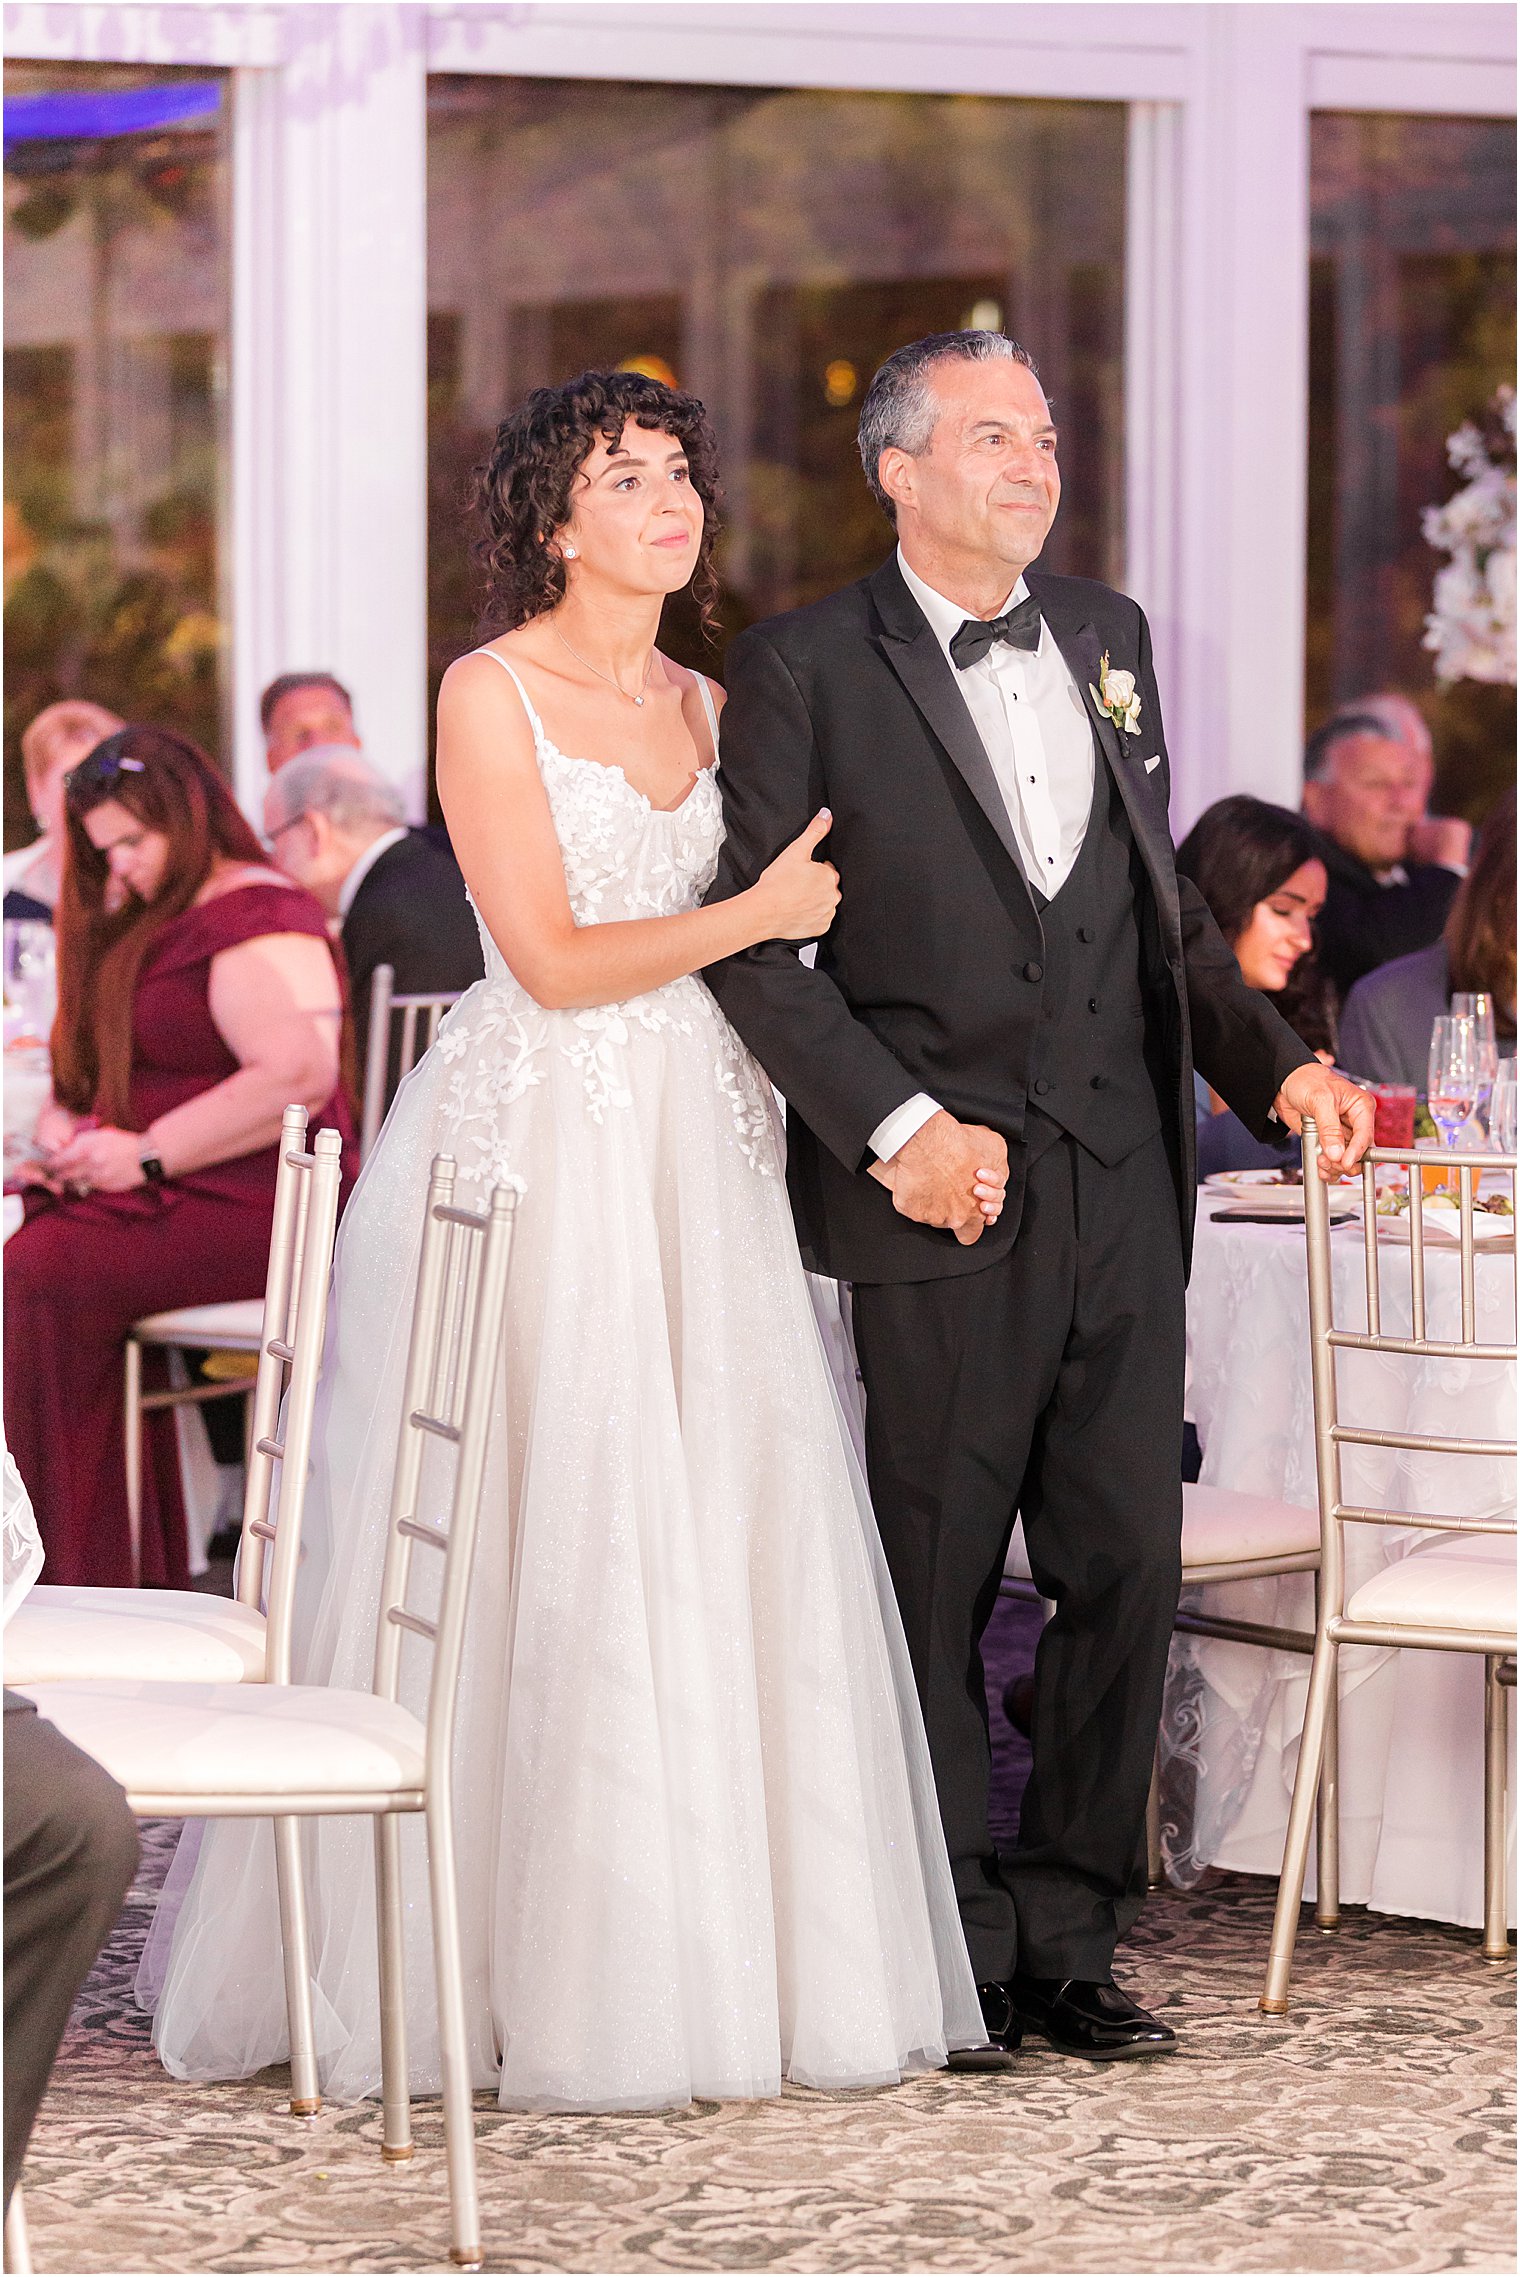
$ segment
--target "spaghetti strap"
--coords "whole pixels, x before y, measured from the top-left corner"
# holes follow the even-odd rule
[[[719,728],[717,711],[713,700],[709,683],[705,675],[696,671],[695,677],[710,731],[714,765],[717,761],[719,748]]]
[[[548,740],[542,723],[523,683],[513,667],[495,651],[488,647],[483,646],[471,653],[489,658],[500,666],[514,682],[522,702],[537,742],[541,743]]]

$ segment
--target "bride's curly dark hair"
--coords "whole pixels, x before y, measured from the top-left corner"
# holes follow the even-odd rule
[[[615,448],[628,422],[668,434],[686,448],[690,481],[704,507],[704,525],[691,587],[708,637],[716,630],[717,578],[713,563],[720,498],[717,443],[705,409],[697,398],[635,371],[586,372],[558,386],[537,388],[499,425],[489,457],[475,472],[472,503],[480,529],[473,552],[483,574],[485,618],[496,632],[515,628],[556,607],[566,595],[566,571],[549,541],[571,518],[575,478],[600,437]]]

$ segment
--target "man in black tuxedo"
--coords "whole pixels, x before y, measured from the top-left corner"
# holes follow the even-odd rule
[[[393,966],[396,994],[461,991],[483,976],[484,965],[477,926],[467,903],[462,875],[448,846],[433,832],[406,826],[400,793],[359,752],[344,745],[305,751],[287,762],[271,780],[265,803],[265,835],[279,866],[314,895],[337,923],[347,972],[362,1086],[373,975],[382,962]]]
[[[727,835],[713,896],[737,893],[824,806],[844,898],[811,970],[786,943],[760,945],[706,975],[723,1009],[788,1100],[788,1184],[805,1263],[852,1285],[872,1496],[917,1678],[965,1933],[994,2048],[1011,2052],[1027,2027],[1071,2053],[1103,2060],[1171,2051],[1175,2036],[1112,1984],[1112,1953],[1144,1897],[1143,1817],[1180,1570],[1183,1293],[1193,1217],[1194,1062],[1253,1131],[1315,1115],[1333,1165],[1355,1161],[1371,1138],[1371,1103],[1306,1048],[1240,973],[1198,893],[1176,874],[1168,823],[1169,770],[1145,619],[1135,603],[1096,582],[1031,572],[1059,502],[1055,428],[1029,359],[1001,334],[944,334],[897,352],[874,378],[860,421],[865,475],[899,531],[898,554],[857,586],[741,635],[729,650],[721,772]],[[1056,1605],[1036,1657],[1032,1768],[1016,1852],[999,1858],[987,1827],[989,1740],[980,1646],[1018,1512],[1038,1588]]]

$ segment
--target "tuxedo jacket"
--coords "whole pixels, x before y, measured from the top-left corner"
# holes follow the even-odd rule
[[[477,925],[466,899],[463,879],[453,853],[430,832],[415,828],[379,857],[362,881],[341,926],[341,943],[349,977],[356,1043],[361,1062],[367,1047],[369,1010],[374,971],[382,962],[394,966],[396,994],[462,991],[484,976],[484,964]]]
[[[721,1008],[788,1102],[788,1184],[804,1259],[813,1270],[860,1282],[912,1282],[985,1269],[1017,1240],[1022,1205],[1028,1073],[1041,1011],[1025,968],[1042,960],[1044,934],[1003,798],[949,663],[892,559],[868,578],[823,601],[745,631],[728,650],[720,777],[727,834],[710,900],[742,891],[825,804],[834,821],[822,851],[839,868],[843,901],[810,970],[791,943],[765,942],[706,971]],[[1112,773],[1141,862],[1136,911],[1148,1052],[1172,1164],[1184,1251],[1190,1250],[1194,1213],[1194,1064],[1258,1137],[1285,1076],[1314,1056],[1241,973],[1197,889],[1176,872],[1168,819],[1169,769],[1145,615],[1133,601],[1099,583],[1029,571],[1026,581],[1086,703],[1096,746],[1094,815]],[[960,1119],[998,1129],[1010,1147],[1009,1193],[1000,1221],[971,1246],[902,1217],[869,1171],[869,1136],[890,1112],[923,1091]],[[1139,734],[1118,731],[1090,697],[1103,659],[1133,674],[1140,699]]]

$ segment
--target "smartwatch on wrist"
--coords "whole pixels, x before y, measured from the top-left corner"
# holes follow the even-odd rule
[[[165,1182],[166,1174],[164,1166],[160,1157],[151,1145],[146,1145],[140,1152],[139,1161],[145,1180],[150,1186],[160,1186]]]

